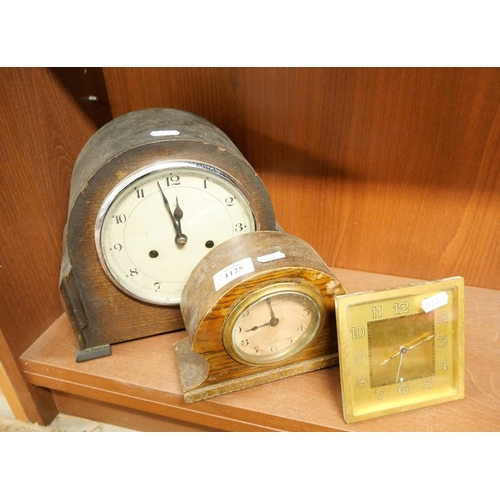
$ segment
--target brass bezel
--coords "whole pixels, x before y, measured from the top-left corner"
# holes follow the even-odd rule
[[[350,423],[464,398],[465,355],[464,350],[464,281],[461,276],[430,282],[422,283],[383,290],[340,295],[336,297],[336,308],[341,382],[344,420]],[[399,301],[415,299],[414,308],[417,300],[436,295],[444,290],[449,296],[447,310],[452,312],[453,319],[445,331],[453,336],[453,342],[449,350],[450,357],[447,361],[450,365],[449,375],[437,374],[424,376],[385,385],[383,389],[388,388],[388,393],[367,403],[366,395],[377,390],[382,393],[381,388],[372,387],[370,377],[365,377],[365,387],[360,382],[360,374],[372,374],[372,365],[359,366],[363,363],[369,363],[371,354],[368,335],[362,341],[353,334],[353,328],[368,328],[367,317],[385,303]],[[419,311],[414,309],[404,316],[399,313],[386,314],[388,319],[416,316]],[[433,328],[438,324],[439,308],[427,313],[433,315]],[[413,391],[411,399],[399,390],[405,383],[409,392]],[[348,319],[349,309],[357,324],[352,324]],[[367,349],[365,360],[358,355]],[[351,308],[360,308],[357,314]],[[401,397],[394,395],[396,389]],[[434,343],[439,338],[435,336]],[[427,386],[424,391],[425,382]]]
[[[233,308],[224,321],[222,331],[224,347],[229,355],[237,361],[243,364],[252,366],[271,365],[291,358],[307,347],[314,339],[321,330],[325,321],[326,311],[326,305],[324,299],[319,291],[312,287],[303,283],[291,282],[277,283],[267,285],[247,295],[233,306]],[[239,353],[234,346],[232,333],[234,325],[243,312],[258,302],[270,296],[280,295],[286,293],[295,293],[309,298],[317,306],[317,318],[316,325],[309,332],[309,328],[298,342],[294,343],[290,348],[271,356],[267,356],[257,360],[255,356],[245,356]]]

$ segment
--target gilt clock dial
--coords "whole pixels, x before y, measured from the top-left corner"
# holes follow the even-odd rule
[[[460,276],[436,281],[377,291],[348,294],[336,297],[337,320],[344,419],[349,423],[464,398],[464,281]]]

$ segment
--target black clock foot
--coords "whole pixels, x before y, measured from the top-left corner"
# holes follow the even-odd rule
[[[111,356],[111,344],[106,344],[108,345],[104,345],[82,349],[77,348],[76,355],[76,362],[82,362],[102,357]]]

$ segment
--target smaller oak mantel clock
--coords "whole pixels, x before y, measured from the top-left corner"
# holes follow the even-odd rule
[[[261,231],[240,235],[223,243],[205,256],[195,268],[187,282],[181,298],[181,309],[188,337],[175,345],[175,349],[185,401],[189,403],[337,364],[338,356],[335,316],[335,296],[345,292],[342,286],[312,247],[301,239],[280,231]]]
[[[349,423],[464,398],[464,281],[460,276],[441,280],[377,291],[348,294],[336,298],[341,381],[344,419]]]
[[[176,109],[154,108],[128,113],[112,120],[93,135],[82,150],[75,164],[71,184],[68,220],[65,230],[60,286],[67,313],[78,339],[77,362],[110,354],[114,343],[182,329],[183,325],[179,304],[183,287],[191,271],[200,259],[220,243],[240,233],[276,229],[273,207],[265,187],[255,171],[228,137],[212,123],[194,114]]]

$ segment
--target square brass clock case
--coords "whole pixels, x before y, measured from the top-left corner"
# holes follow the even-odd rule
[[[464,398],[464,281],[460,276],[441,280],[384,290],[340,295],[336,297],[337,323],[344,420],[349,423]]]

